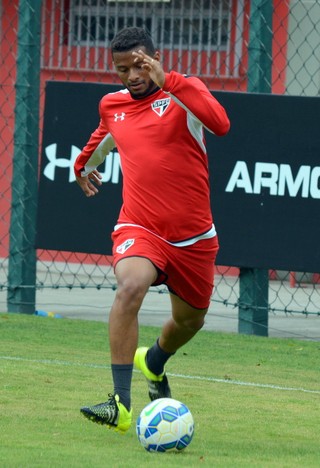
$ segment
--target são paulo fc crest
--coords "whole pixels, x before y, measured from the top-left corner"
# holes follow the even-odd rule
[[[151,105],[152,109],[160,118],[163,115],[169,106],[171,99],[172,98],[163,98],[165,99],[161,99],[154,101]]]
[[[122,254],[126,252],[134,243],[135,239],[127,239],[127,240],[117,247],[116,250],[117,253]]]

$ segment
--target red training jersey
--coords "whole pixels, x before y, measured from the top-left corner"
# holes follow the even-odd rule
[[[197,77],[188,77],[173,71],[165,74],[165,85],[147,97],[134,99],[127,89],[105,95],[100,102],[100,124],[92,135],[75,162],[75,173],[78,177],[87,175],[101,164],[112,148],[117,147],[120,157],[123,176],[123,203],[118,220],[119,224],[136,224],[171,242],[178,242],[198,236],[210,230],[213,222],[210,203],[208,164],[203,128],[217,135],[225,135],[230,127],[229,119],[224,109]]]

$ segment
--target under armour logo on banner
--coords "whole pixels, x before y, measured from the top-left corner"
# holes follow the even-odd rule
[[[118,120],[123,121],[125,118],[125,114],[123,111],[121,114],[115,113],[114,116],[114,121],[117,122]]]
[[[157,100],[152,103],[151,106],[153,111],[160,117],[164,114],[167,109],[168,108],[171,101],[171,98],[165,98],[163,99]]]
[[[69,171],[69,182],[75,181],[74,169],[74,165],[75,161],[81,150],[77,147],[73,145],[71,147],[71,153],[70,158],[61,158],[57,157],[57,143],[52,143],[54,144],[48,145],[45,149],[45,153],[48,160],[49,161],[46,165],[43,171],[44,176],[48,178],[49,180],[54,181],[55,179],[55,172],[56,168],[67,168]]]

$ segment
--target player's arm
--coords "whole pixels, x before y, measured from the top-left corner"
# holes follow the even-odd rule
[[[102,119],[101,118],[99,126],[92,134],[89,140],[77,158],[74,165],[74,170],[77,182],[87,197],[93,196],[98,193],[98,188],[96,187],[102,184],[101,178],[102,179],[101,175],[97,169],[100,164],[103,163],[106,157],[115,146],[113,139]]]
[[[165,81],[162,87],[163,91],[171,95],[174,100],[188,112],[189,112],[199,120],[208,131],[220,136],[225,135],[230,130],[230,122],[224,107],[212,95],[202,81],[198,78],[185,76],[173,71],[169,73],[165,73]]]
[[[142,67],[148,72],[151,79],[177,102],[182,107],[189,112],[204,126],[211,132],[221,136],[226,134],[230,128],[230,122],[224,107],[215,99],[201,80],[195,77],[187,77],[176,72],[165,73],[159,61],[159,57],[157,53],[152,57],[140,50],[132,52],[136,61],[142,61]]]

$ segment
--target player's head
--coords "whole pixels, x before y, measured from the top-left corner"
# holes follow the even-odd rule
[[[129,27],[123,29],[118,32],[114,38],[111,43],[111,48],[112,56],[114,56],[114,53],[131,51],[138,48],[144,47],[145,51],[148,55],[153,56],[156,51],[151,37],[149,33],[145,29],[137,27]]]
[[[145,97],[155,90],[156,86],[154,82],[150,79],[149,74],[141,66],[141,62],[134,62],[133,51],[141,49],[156,60],[159,60],[159,53],[155,48],[150,34],[142,28],[134,27],[129,27],[118,32],[111,43],[111,52],[115,68],[120,79],[134,97],[139,98]]]

